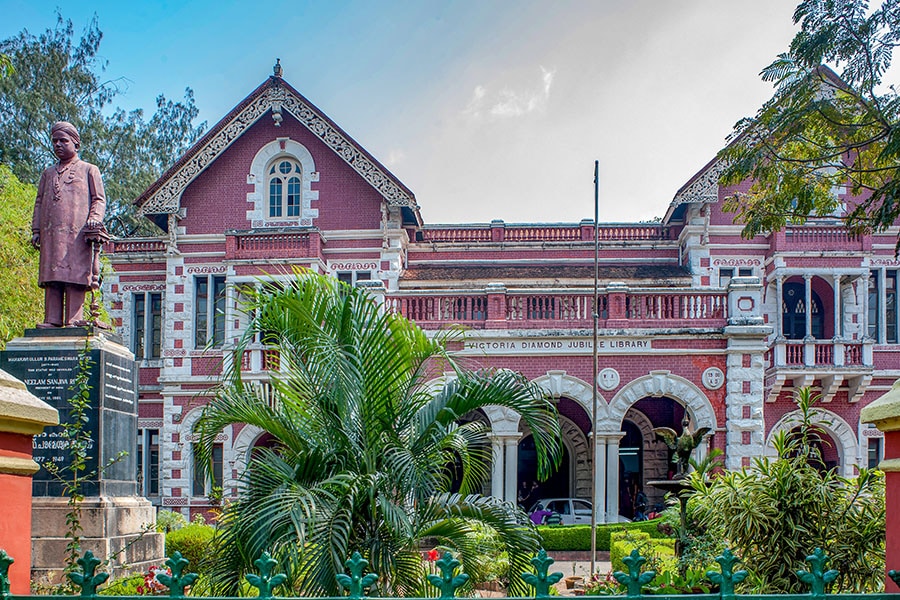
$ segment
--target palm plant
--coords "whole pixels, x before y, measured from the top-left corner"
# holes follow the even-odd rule
[[[239,579],[264,550],[276,557],[298,593],[337,595],[335,577],[352,551],[358,551],[370,561],[369,569],[378,573],[381,594],[423,595],[423,544],[447,546],[457,552],[465,570],[476,579],[487,558],[477,551],[485,529],[496,533],[510,557],[510,591],[517,594],[526,588],[519,576],[541,542],[526,516],[513,505],[478,493],[489,475],[491,454],[486,425],[479,421],[460,422],[465,416],[490,404],[515,410],[536,439],[539,473],[546,477],[560,458],[559,427],[554,406],[539,390],[513,371],[468,371],[445,348],[453,333],[430,336],[400,315],[385,310],[365,292],[311,273],[300,273],[289,286],[266,286],[252,295],[248,308],[249,325],[234,353],[238,357],[257,336],[266,346],[279,350],[280,369],[270,373],[269,387],[243,379],[239,359],[228,369],[217,394],[195,426],[201,461],[209,461],[216,434],[234,424],[251,424],[269,433],[275,442],[270,448],[256,448],[240,480],[240,495],[223,508],[212,580],[218,591],[235,594]],[[441,386],[425,385],[437,375],[453,372]]]

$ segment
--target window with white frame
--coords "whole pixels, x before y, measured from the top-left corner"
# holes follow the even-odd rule
[[[224,343],[225,323],[226,295],[225,276],[203,275],[195,278],[194,311],[195,339],[195,348],[203,348],[208,346],[217,347]]]
[[[270,165],[268,171],[268,218],[297,217],[301,216],[302,210],[302,172],[300,164],[294,159],[283,157],[274,160]]]
[[[900,342],[900,311],[898,311],[898,294],[900,294],[900,270],[894,269],[872,270],[868,282],[868,301],[867,330],[868,336],[880,343],[895,344]],[[883,313],[884,319],[880,318]]]
[[[159,460],[160,456],[159,429],[142,428],[138,430],[137,454],[136,458],[138,491],[141,496],[159,496]]]
[[[718,273],[719,281],[719,287],[726,288],[731,280],[735,275],[735,268],[720,268]],[[746,277],[753,276],[753,267],[741,267],[737,269],[737,276],[742,277]]]
[[[161,354],[162,308],[162,292],[138,292],[133,295],[133,316],[134,332],[132,342],[132,350],[137,360],[159,358]]]
[[[217,442],[213,444],[211,460],[213,464],[204,466],[199,461],[196,445],[192,445],[192,483],[191,490],[192,496],[205,496],[209,495],[213,488],[222,488],[224,479],[224,470],[223,466],[224,450],[222,443]]]
[[[372,279],[372,275],[371,271],[337,271],[335,274],[338,280],[349,285],[354,286],[359,281],[369,281]]]

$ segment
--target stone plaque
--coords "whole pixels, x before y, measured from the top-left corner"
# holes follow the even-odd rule
[[[710,390],[716,390],[721,388],[726,380],[723,371],[717,367],[709,367],[702,373],[702,382],[705,387]]]
[[[610,391],[618,387],[620,381],[620,377],[617,371],[612,368],[604,368],[598,373],[597,380],[597,385],[605,391]]]
[[[94,335],[90,358],[90,371],[88,382],[91,389],[91,404],[86,413],[85,431],[90,434],[86,472],[95,474],[84,482],[82,493],[86,496],[130,496],[136,494],[137,384],[133,357],[124,347],[104,337]],[[80,353],[84,345],[84,329],[74,328],[69,330],[54,330],[55,338],[42,333],[29,335],[33,330],[26,331],[26,337],[14,339],[0,355],[0,368],[24,382],[30,392],[58,410],[61,424],[70,422],[70,401],[74,394],[72,387],[78,374]],[[71,465],[68,443],[63,436],[64,426],[46,427],[33,441],[34,460],[39,464],[52,463],[63,469]],[[63,485],[42,468],[33,477],[33,492],[35,496],[60,496],[63,492]],[[97,475],[98,466],[110,463],[123,451],[128,453]]]

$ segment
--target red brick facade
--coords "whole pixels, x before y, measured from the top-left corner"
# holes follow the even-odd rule
[[[201,394],[215,380],[244,321],[237,307],[241,287],[265,278],[287,277],[299,265],[369,288],[389,310],[398,310],[430,331],[458,323],[470,328],[460,353],[481,364],[517,370],[559,400],[567,457],[559,474],[541,486],[542,496],[589,495],[592,460],[603,466],[600,498],[604,518],[630,517],[632,491],[644,486],[654,502],[661,498],[646,482],[670,474],[667,451],[650,430],[661,425],[677,428],[686,409],[696,426],[711,428],[709,444],[699,452],[722,448],[728,468],[740,468],[754,457],[773,452],[770,438],[775,430],[791,427],[791,390],[811,384],[823,393],[821,427],[831,438],[825,461],[849,474],[881,453],[880,435],[859,423],[859,409],[887,390],[900,365],[900,328],[896,311],[900,263],[892,257],[897,232],[851,240],[837,223],[825,220],[746,241],[724,212],[712,162],[678,191],[661,223],[600,224],[597,231],[600,249],[598,418],[591,426],[594,223],[425,225],[412,192],[283,80],[272,77],[240,104],[139,199],[143,212],[168,229],[160,238],[114,241],[107,250],[116,272],[106,280],[106,297],[126,339],[137,349],[137,336],[153,334],[153,315],[136,324],[136,295],[161,293],[159,354],[140,356],[141,428],[158,432],[158,455],[145,451],[143,457],[158,456],[159,504],[189,513],[206,510],[209,484],[192,480],[190,429],[207,397]],[[495,468],[486,491],[515,501],[519,480],[533,478],[526,430],[499,412],[483,415],[493,429]],[[221,468],[226,496],[260,433],[247,427],[223,432]],[[294,214],[269,217],[274,171],[285,161],[298,173]],[[239,358],[250,376],[264,378],[278,360],[260,346]],[[596,431],[599,443],[592,457],[588,439]]]

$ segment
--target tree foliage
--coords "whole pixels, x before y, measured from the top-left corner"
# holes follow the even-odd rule
[[[223,506],[214,578],[217,592],[235,594],[239,579],[264,550],[275,556],[290,578],[295,593],[337,596],[335,574],[344,571],[344,561],[356,550],[370,562],[369,570],[379,573],[379,595],[425,595],[422,550],[440,545],[453,550],[474,582],[479,580],[492,559],[479,545],[486,536],[499,540],[508,555],[512,594],[526,591],[520,576],[539,547],[540,538],[527,516],[512,504],[480,494],[490,473],[491,451],[485,422],[463,418],[490,405],[515,410],[536,441],[539,473],[545,478],[560,458],[559,427],[553,403],[520,375],[509,371],[471,371],[462,367],[445,349],[443,336],[431,337],[400,315],[385,311],[365,292],[314,274],[301,274],[287,287],[268,286],[252,300],[250,325],[235,351],[237,357],[259,336],[264,344],[279,351],[280,369],[270,372],[270,387],[244,380],[236,360],[214,400],[207,405],[194,429],[199,435],[198,456],[208,465],[216,435],[233,424],[246,423],[269,433],[275,442],[272,448],[256,448],[241,479],[239,497]],[[431,379],[448,371],[453,374],[440,386],[429,385]]]
[[[34,186],[20,182],[7,166],[0,165],[0,262],[4,269],[4,276],[0,278],[0,348],[5,347],[6,342],[20,334],[25,327],[42,321],[43,291],[37,286],[38,254],[30,243],[31,233],[30,227],[34,200],[36,191]]]
[[[831,566],[841,573],[833,586],[832,592],[868,592],[881,589],[884,581],[885,531],[884,475],[879,472],[862,469],[857,477],[843,478],[833,470],[824,470],[820,452],[821,432],[814,422],[816,396],[806,388],[798,391],[799,416],[792,431],[779,433],[774,442],[778,455],[776,459],[757,458],[751,467],[740,471],[726,471],[711,480],[692,473],[692,482],[696,492],[691,500],[692,515],[710,540],[722,541],[743,560],[743,565],[750,573],[746,583],[753,593],[801,593],[807,590],[796,574],[796,569],[809,569],[804,559],[818,547],[828,554]]]
[[[798,5],[792,18],[801,25],[789,48],[760,73],[764,81],[775,82],[776,92],[754,117],[741,120],[735,127],[728,146],[719,155],[725,166],[719,182],[727,187],[751,180],[750,188],[733,193],[726,205],[745,226],[743,234],[748,237],[806,221],[809,217],[838,215],[854,235],[887,229],[900,217],[900,99],[895,88],[882,85],[884,76],[891,63],[892,51],[900,38],[900,0],[886,0],[872,11],[865,0],[805,0]]]
[[[25,30],[0,43],[0,53],[8,57],[10,68],[0,80],[0,163],[8,165],[19,179],[27,183],[36,184],[42,171],[54,161],[49,135],[51,124],[58,120],[68,120],[78,128],[81,136],[81,158],[98,165],[103,175],[108,204],[107,217],[121,216],[134,225],[142,224],[133,217],[132,202],[202,134],[206,124],[194,125],[198,113],[191,89],[186,89],[184,99],[176,102],[159,95],[155,113],[147,120],[142,109],[128,111],[114,106],[112,102],[128,88],[125,78],[107,79],[105,74],[107,64],[97,56],[102,37],[96,15],[85,29],[80,39],[76,40],[72,22],[58,14],[55,26],[36,36]]]

